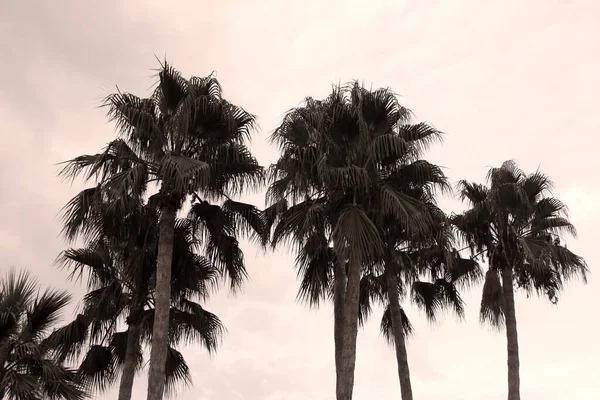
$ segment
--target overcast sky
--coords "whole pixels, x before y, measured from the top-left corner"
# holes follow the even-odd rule
[[[64,282],[65,275],[52,265],[63,244],[57,212],[82,186],[65,184],[56,177],[57,163],[80,154],[98,151],[114,134],[98,104],[116,86],[139,95],[147,95],[157,63],[154,55],[165,56],[186,76],[204,76],[216,69],[227,99],[258,115],[261,129],[253,142],[253,151],[265,166],[276,159],[278,152],[265,141],[286,110],[299,104],[305,96],[325,97],[333,83],[358,78],[367,85],[392,87],[419,120],[428,121],[447,134],[445,144],[430,152],[430,160],[446,167],[451,179],[483,180],[488,167],[514,157],[527,172],[540,167],[555,180],[556,195],[568,204],[580,238],[567,242],[570,248],[585,257],[593,271],[600,258],[597,252],[599,180],[595,171],[598,160],[600,69],[600,1],[595,0],[441,1],[285,1],[279,0],[163,1],[0,0],[0,135],[0,271],[13,266],[29,268],[46,283],[73,289],[79,297],[84,289]],[[251,280],[242,294],[234,298],[223,292],[205,305],[222,318],[229,331],[219,352],[211,358],[197,346],[183,350],[192,369],[194,386],[179,392],[179,400],[289,400],[334,398],[332,311],[328,306],[314,312],[295,302],[297,284],[291,255],[284,251],[265,255],[248,246],[244,247]],[[523,399],[600,399],[598,372],[600,325],[598,321],[599,285],[593,274],[588,285],[572,282],[557,307],[536,298],[517,297]],[[504,335],[478,325],[479,288],[464,294],[469,306],[464,323],[449,315],[432,327],[419,312],[408,307],[417,334],[407,344],[415,397],[424,400],[493,400],[506,398],[506,348]],[[359,335],[355,399],[400,398],[394,353],[378,333],[379,312]],[[145,399],[146,375],[138,376],[133,398]],[[462,205],[448,198],[442,202],[447,211],[460,210]],[[262,207],[262,194],[248,199]],[[107,392],[98,399],[114,398],[116,392]]]

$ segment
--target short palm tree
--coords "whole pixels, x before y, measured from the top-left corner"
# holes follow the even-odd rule
[[[157,183],[159,187],[158,198],[161,216],[157,262],[155,305],[155,319],[149,370],[148,400],[162,400],[165,383],[165,368],[168,351],[168,337],[173,239],[177,213],[190,194],[204,200],[225,199],[244,190],[257,188],[262,181],[263,171],[245,144],[254,127],[256,117],[222,98],[220,85],[214,76],[187,79],[165,62],[158,73],[159,81],[150,98],[141,98],[129,93],[118,92],[107,97],[106,102],[111,120],[115,122],[121,137],[109,143],[104,152],[94,155],[83,155],[68,162],[62,175],[73,176],[86,172],[86,178],[99,178],[104,195],[117,200],[132,196],[143,197],[147,192],[149,183]]]
[[[545,295],[552,301],[556,302],[558,292],[562,289],[564,280],[576,276],[585,278],[587,270],[585,261],[562,244],[562,234],[575,234],[575,228],[567,218],[565,205],[557,199],[550,196],[552,185],[548,177],[538,171],[532,174],[524,174],[513,161],[507,161],[500,167],[491,169],[488,174],[489,186],[463,181],[459,183],[462,198],[469,201],[471,208],[461,214],[452,216],[452,222],[474,253],[486,257],[488,264],[488,270],[485,276],[481,306],[481,321],[499,326],[505,323],[506,329],[508,361],[508,400],[520,400],[519,351],[514,293],[516,288]]]
[[[413,394],[408,359],[406,340],[414,331],[401,303],[410,292],[410,300],[424,311],[428,319],[432,322],[436,321],[440,312],[450,308],[461,320],[464,314],[464,303],[459,292],[460,287],[467,285],[477,280],[479,269],[476,263],[469,259],[465,259],[452,252],[445,253],[440,257],[433,257],[423,260],[413,252],[397,250],[394,255],[396,259],[390,268],[387,260],[382,272],[368,272],[361,280],[361,296],[359,322],[363,325],[371,313],[374,303],[384,307],[380,325],[381,332],[388,342],[395,347],[402,400],[413,399]]]
[[[152,198],[149,204],[133,209],[129,215],[122,216],[121,222],[127,226],[127,230],[116,229],[112,224],[103,224],[100,238],[83,248],[70,248],[62,254],[61,261],[72,270],[72,276],[87,275],[89,292],[84,299],[82,313],[71,323],[53,333],[52,338],[57,342],[62,358],[76,358],[84,347],[88,349],[79,369],[81,375],[95,388],[101,390],[112,384],[121,370],[119,400],[130,400],[135,373],[142,361],[142,345],[151,341],[154,310],[154,290],[153,286],[158,242],[158,210]],[[174,235],[174,253],[172,271],[172,282],[169,338],[173,346],[182,339],[198,340],[210,351],[215,350],[224,327],[217,317],[202,308],[194,299],[205,300],[210,290],[215,286],[219,271],[207,258],[197,254],[198,241],[194,237],[194,221],[187,219],[177,219]],[[189,382],[188,368],[182,355],[174,347],[169,347],[166,368],[166,389],[173,389],[179,381]],[[118,331],[118,323],[124,319],[128,327],[126,331]],[[106,206],[100,212],[111,212]]]
[[[360,280],[365,267],[381,259],[384,249],[384,244],[373,210],[380,210],[390,216],[407,232],[413,233],[426,231],[429,225],[426,207],[394,186],[395,174],[405,174],[404,178],[418,180],[425,164],[418,159],[427,145],[439,137],[439,132],[426,124],[409,124],[410,112],[399,104],[394,93],[386,89],[370,91],[356,83],[343,87],[335,87],[332,94],[323,102],[308,98],[303,106],[289,111],[281,125],[273,134],[273,139],[280,147],[282,155],[271,168],[271,183],[266,197],[270,205],[264,212],[269,225],[273,225],[272,246],[289,239],[298,246],[300,259],[303,246],[310,245],[321,248],[319,257],[333,257],[334,271],[321,268],[316,271],[305,271],[301,291],[311,279],[333,278],[336,379],[337,400],[351,400],[353,391],[359,304]],[[309,264],[300,262],[301,271]],[[319,298],[318,292],[308,295]]]
[[[71,299],[67,292],[50,289],[40,291],[36,280],[28,273],[11,270],[0,282],[0,398],[10,400],[54,399],[73,400],[83,399],[87,397],[75,371],[67,367],[52,357],[52,348],[47,341],[48,330],[55,324]]]

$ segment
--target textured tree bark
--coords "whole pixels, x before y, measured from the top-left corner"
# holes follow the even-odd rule
[[[386,267],[385,272],[390,308],[392,325],[397,362],[399,380],[402,400],[412,400],[413,398],[408,361],[402,317],[402,313],[399,300],[398,284],[397,277],[392,269]]]
[[[123,369],[119,389],[118,400],[131,400],[132,394],[132,390],[137,366],[139,345],[140,330],[138,324],[132,324],[128,326],[127,345]]]
[[[361,264],[356,260],[351,259],[349,267],[343,314],[342,339],[342,348],[340,358],[340,372],[337,377],[336,388],[336,396],[337,400],[352,400],[356,359],[356,346],[358,330],[358,316],[361,270]]]
[[[335,353],[335,360],[336,376],[339,380],[339,376],[341,369],[341,360],[343,344],[343,312],[345,299],[346,285],[346,269],[345,262],[340,261],[335,264],[334,279],[334,331]]]
[[[168,348],[168,334],[171,290],[171,272],[173,251],[174,229],[176,210],[168,206],[163,206],[161,214],[156,272],[155,305],[155,311],[148,381],[147,400],[162,400],[166,381],[165,371]]]
[[[507,354],[508,376],[508,400],[520,400],[520,375],[519,370],[520,366],[517,327],[514,294],[512,268],[504,268],[502,273],[503,285],[503,290],[505,305],[506,334],[507,340]]]

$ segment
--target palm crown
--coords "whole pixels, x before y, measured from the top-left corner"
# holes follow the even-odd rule
[[[506,268],[512,270],[516,286],[530,293],[535,292],[546,295],[551,301],[556,301],[564,280],[578,275],[585,279],[587,268],[584,260],[572,252],[560,241],[563,234],[576,235],[575,227],[568,221],[566,207],[560,200],[548,196],[552,188],[552,184],[548,177],[539,172],[527,175],[521,171],[513,161],[507,161],[499,168],[492,168],[488,174],[489,186],[463,181],[459,183],[462,198],[470,202],[471,208],[464,213],[452,216],[452,221],[461,236],[471,248],[473,255],[486,256],[489,262],[489,268],[484,285],[484,295],[481,306],[481,320],[499,324],[503,321],[503,304],[502,297],[493,295],[499,290],[500,282],[499,273]]]
[[[122,217],[121,223],[128,228],[117,227],[112,224],[102,224],[98,231],[99,237],[83,248],[69,248],[61,255],[60,261],[70,269],[73,277],[88,276],[88,293],[84,298],[82,311],[72,323],[54,332],[50,339],[56,341],[61,359],[77,357],[83,347],[89,348],[80,366],[80,373],[94,388],[103,389],[113,383],[124,364],[128,345],[128,334],[132,325],[136,326],[139,337],[134,340],[138,356],[137,367],[142,360],[141,345],[151,338],[154,315],[154,284],[158,245],[158,226],[159,210],[152,197],[147,205],[141,205]],[[172,266],[170,325],[170,338],[173,345],[184,339],[199,340],[210,352],[216,349],[223,327],[218,318],[201,307],[194,299],[204,300],[217,282],[219,270],[209,259],[196,253],[200,244],[194,234],[194,221],[180,218],[176,223],[174,242],[175,251]],[[178,381],[189,381],[189,370],[181,354],[174,348],[170,346],[167,359],[166,372],[167,389],[172,389]],[[92,203],[90,213],[106,216],[111,208],[101,203]],[[128,331],[117,331],[117,323],[125,320],[130,327]],[[235,266],[228,269],[236,270]]]
[[[281,149],[282,155],[270,169],[271,183],[268,192],[268,199],[273,204],[266,210],[267,218],[273,224],[278,219],[273,235],[273,246],[293,235],[297,243],[303,243],[316,231],[323,231],[342,247],[359,253],[362,261],[376,260],[382,249],[380,234],[375,224],[392,216],[406,230],[411,232],[427,229],[427,215],[422,204],[403,192],[399,185],[408,186],[420,180],[436,180],[443,175],[438,168],[419,158],[422,151],[433,141],[439,138],[439,132],[426,124],[409,125],[409,111],[398,104],[395,95],[387,90],[369,91],[355,84],[345,88],[335,88],[333,94],[323,102],[307,98],[306,106],[290,111],[272,137]],[[302,218],[312,218],[311,222]],[[371,213],[377,209],[377,215]]]
[[[116,199],[124,199],[131,195],[141,197],[146,193],[149,183],[160,182],[161,205],[167,204],[177,209],[188,194],[210,199],[237,194],[246,188],[252,189],[262,180],[262,169],[245,145],[254,127],[256,117],[222,99],[220,83],[213,77],[184,79],[178,72],[166,63],[159,73],[159,82],[151,98],[141,98],[129,93],[118,92],[107,97],[105,103],[109,110],[108,114],[122,137],[109,143],[101,154],[78,156],[67,162],[61,174],[65,176],[76,176],[85,172],[85,179],[96,178],[101,182],[106,195]]]
[[[168,353],[167,335],[171,292],[171,266],[173,255],[173,238],[177,213],[190,195],[202,205],[208,200],[223,200],[244,190],[257,188],[263,179],[263,170],[245,145],[254,127],[255,117],[222,98],[220,85],[214,76],[185,79],[165,62],[158,73],[159,83],[150,98],[140,98],[132,94],[119,92],[109,96],[106,100],[110,116],[122,137],[109,143],[101,154],[80,156],[68,162],[61,174],[73,177],[85,172],[87,179],[94,177],[100,181],[98,197],[112,198],[115,216],[127,209],[130,196],[135,200],[146,196],[149,183],[156,182],[160,185],[156,199],[160,209],[160,222],[156,272],[155,320],[149,374],[148,399],[159,400],[163,397],[165,381],[164,367]],[[85,213],[85,204],[95,200],[83,198],[76,201],[65,219],[65,233],[72,239],[78,232],[93,233],[96,222]],[[241,220],[248,221],[256,212],[251,206],[239,207],[242,203],[228,203],[233,208],[223,214],[238,216],[235,221],[228,221],[227,227],[242,226]],[[219,237],[219,245],[233,249],[238,245],[234,237],[228,233]],[[231,257],[219,259],[222,265],[231,265],[235,260]],[[230,276],[234,288],[244,275]],[[239,268],[241,259],[237,252],[235,256]]]
[[[434,186],[445,186],[445,178],[439,168],[419,158],[430,143],[440,138],[440,133],[426,123],[410,124],[410,112],[399,104],[394,93],[386,89],[370,91],[355,83],[344,87],[335,87],[332,94],[323,102],[307,98],[304,106],[290,111],[272,137],[283,153],[270,170],[271,183],[266,197],[271,204],[264,212],[268,223],[273,226],[272,245],[291,239],[299,248],[297,261],[302,277],[300,295],[315,303],[328,293],[333,278],[333,294],[336,313],[336,365],[347,359],[338,378],[338,398],[350,398],[352,390],[354,349],[356,337],[355,328],[358,321],[360,281],[363,267],[379,262],[386,252],[389,245],[396,246],[386,236],[391,227],[406,236],[425,235],[432,223],[427,203],[423,202],[417,192],[430,193]],[[349,381],[341,383],[340,376]]]
[[[84,387],[80,384],[76,372],[66,367],[53,357],[53,345],[47,338],[48,332],[56,322],[70,301],[70,297],[66,292],[48,289],[39,292],[36,281],[26,272],[17,273],[11,270],[0,282],[0,398],[10,400],[26,400],[44,398],[50,399],[77,400],[86,398]]]

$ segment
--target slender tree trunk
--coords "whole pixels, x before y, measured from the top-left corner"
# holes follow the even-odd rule
[[[513,283],[513,276],[511,268],[504,268],[502,273],[503,283],[503,290],[505,305],[505,310],[507,345],[508,382],[508,400],[520,400],[520,377],[519,370],[520,366],[519,355],[517,327]]]
[[[336,376],[339,380],[339,376],[341,369],[341,360],[343,344],[343,321],[346,286],[346,265],[345,260],[341,259],[335,264],[334,279],[334,331],[335,353],[335,360]]]
[[[150,360],[148,383],[147,400],[162,400],[166,380],[165,371],[169,340],[168,335],[171,287],[171,272],[173,251],[174,229],[176,210],[168,206],[162,207],[159,229],[159,237],[156,273],[155,302],[155,312]]]
[[[130,324],[128,328],[127,339],[127,344],[122,374],[119,389],[118,400],[131,400],[132,391],[137,365],[139,350],[140,329],[138,324]]]
[[[394,336],[394,340],[397,362],[398,373],[402,400],[412,400],[413,398],[408,360],[402,317],[402,311],[400,306],[397,276],[391,268],[386,268],[385,272],[390,309],[392,326]]]
[[[358,317],[360,286],[361,264],[355,259],[351,258],[349,268],[343,313],[342,340],[342,348],[340,358],[340,372],[337,377],[336,388],[336,394],[337,400],[352,400],[356,359],[356,346],[358,330]]]

